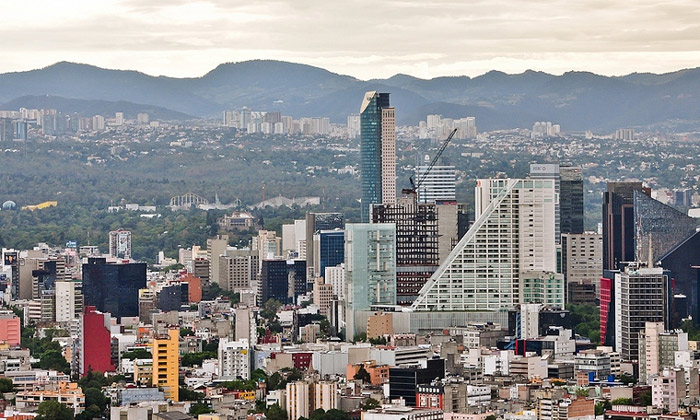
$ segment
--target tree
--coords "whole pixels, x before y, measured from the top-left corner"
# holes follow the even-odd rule
[[[652,395],[651,390],[647,390],[647,391],[640,395],[640,404],[642,407],[646,407],[652,405]]]
[[[7,378],[0,378],[0,393],[3,393],[12,392],[14,388],[13,386],[13,382],[11,379]]]
[[[180,386],[178,395],[180,401],[200,401],[204,398],[204,394],[199,392],[193,391],[185,387]]]
[[[484,419],[487,420],[497,420],[497,417],[494,415],[492,414],[488,416]]]
[[[619,377],[619,381],[620,381],[626,385],[634,384],[637,382],[633,375],[623,374]]]
[[[618,398],[613,400],[612,399],[611,405],[633,405],[634,403],[633,399],[629,398]]]
[[[268,299],[264,304],[262,309],[259,314],[264,318],[268,320],[268,322],[272,322],[277,316],[277,311],[282,305],[280,302],[274,299]]]
[[[70,373],[70,365],[60,351],[50,350],[45,352],[40,355],[40,361],[39,365],[42,369],[51,370],[56,370],[68,374]]]
[[[374,409],[380,407],[380,402],[377,400],[372,398],[368,398],[368,399],[363,402],[365,403],[360,404],[360,409],[364,411]]]
[[[104,394],[100,389],[94,388],[88,388],[84,390],[85,398],[85,406],[88,407],[94,405],[98,408],[101,413],[104,413],[110,402],[110,398],[104,395]]]
[[[120,359],[126,359],[130,360],[139,359],[152,359],[152,354],[149,350],[139,348],[131,351],[123,352]]]
[[[287,420],[288,418],[287,412],[283,409],[277,404],[273,404],[265,413],[267,420]]]
[[[286,382],[282,376],[279,372],[274,372],[268,379],[268,390],[273,390],[284,389],[286,385]]]
[[[215,412],[206,404],[202,402],[194,402],[196,403],[191,404],[189,412],[190,415],[196,418],[197,417],[202,414],[207,414]]]
[[[595,405],[595,416],[599,416],[604,414],[605,410],[609,410],[612,409],[612,404],[607,400],[602,400],[604,401],[597,402]]]
[[[180,329],[180,335],[181,337],[185,337],[194,335],[194,331],[190,328],[189,327],[185,327]]]
[[[366,370],[364,366],[365,365],[361,365],[357,372],[353,377],[353,379],[358,380],[362,380],[363,383],[370,383],[371,381],[371,375]]]
[[[577,397],[588,397],[590,393],[588,388],[584,387],[577,387],[575,393]]]
[[[54,400],[41,402],[37,409],[37,416],[34,418],[37,420],[71,420],[74,418],[73,411],[66,406],[66,405]]]

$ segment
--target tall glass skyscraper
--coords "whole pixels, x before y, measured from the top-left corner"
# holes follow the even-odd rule
[[[361,170],[362,192],[361,213],[362,221],[368,223],[370,217],[369,208],[370,204],[393,204],[396,199],[396,136],[395,109],[390,107],[389,93],[378,93],[374,90],[365,94],[360,110],[361,130]]]

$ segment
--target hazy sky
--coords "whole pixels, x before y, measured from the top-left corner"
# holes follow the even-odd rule
[[[532,69],[558,74],[571,70],[585,70],[608,75],[618,75],[638,71],[665,72],[700,65],[700,3],[696,0],[609,0],[585,1],[563,0],[468,0],[459,1],[303,0],[196,1],[174,0],[25,0],[3,2],[0,18],[0,72],[24,70],[42,67],[58,61],[74,61],[112,68],[139,70],[153,75],[200,76],[221,63],[254,59],[275,59],[305,63],[366,79],[405,73],[425,78],[446,75],[478,75],[493,69],[514,73]]]

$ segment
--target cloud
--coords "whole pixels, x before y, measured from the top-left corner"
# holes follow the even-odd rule
[[[203,74],[222,62],[261,58],[301,62],[366,79],[389,76],[399,72],[424,77],[459,74],[476,75],[492,69],[515,72],[531,69],[559,73],[569,70],[587,70],[607,74],[621,74],[636,71],[667,71],[699,65],[700,10],[692,0],[666,1],[639,0],[635,2],[612,0],[573,2],[566,0],[425,1],[399,0],[390,1],[354,0],[341,2],[308,0],[262,1],[109,0],[101,1],[78,0],[68,7],[60,2],[31,0],[10,8],[0,18],[0,36],[3,40],[3,60],[0,71],[21,70],[48,65],[54,61],[73,60],[107,67],[136,69],[150,73],[177,76],[195,76]]]

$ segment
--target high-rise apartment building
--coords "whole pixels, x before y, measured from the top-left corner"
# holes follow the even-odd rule
[[[417,199],[419,203],[452,202],[456,202],[456,170],[454,166],[438,166],[436,165],[427,173],[429,166],[418,166],[415,172],[414,179],[416,183],[420,180],[424,180],[417,189]]]
[[[179,372],[179,328],[174,327],[167,330],[167,334],[159,335],[154,336],[152,343],[153,375],[153,385],[163,389],[166,398],[175,401],[179,401],[179,384],[178,380]]]
[[[67,323],[75,320],[79,318],[83,308],[82,285],[79,281],[60,281],[55,283],[55,301],[56,305],[55,312],[55,320],[59,323]]]
[[[439,264],[438,229],[437,213],[435,204],[417,204],[414,196],[400,198],[395,204],[380,204],[371,206],[372,218],[371,223],[395,224],[396,228],[396,296],[398,304],[408,304],[412,303],[425,283],[435,271]]]
[[[413,305],[415,311],[476,311],[510,309],[520,303],[521,279],[557,271],[554,218],[555,212],[555,187],[553,179],[482,179],[477,181],[475,207],[476,221],[425,285]]]
[[[226,338],[222,338],[219,342],[218,350],[219,370],[221,377],[234,379],[239,378],[246,380],[250,379],[251,354],[249,341],[244,339],[236,341],[231,341]]]
[[[132,246],[131,241],[131,232],[123,229],[109,232],[109,255],[116,258],[126,259],[130,259]]]
[[[651,377],[660,375],[664,369],[671,368],[676,366],[675,355],[676,351],[688,351],[688,334],[680,330],[668,331],[667,332],[663,322],[646,322],[643,330],[639,331],[638,351],[639,373],[639,383],[650,383]]]
[[[369,208],[370,204],[390,204],[395,202],[396,198],[396,132],[395,109],[390,106],[389,93],[379,93],[375,91],[366,92],[360,110],[361,128],[361,177],[362,187],[361,216],[362,222],[368,222],[370,218]]]
[[[333,291],[334,296],[339,300],[345,300],[346,283],[345,268],[344,263],[334,267],[326,267],[325,274],[324,278],[326,283],[332,285]]]
[[[115,318],[128,317],[134,317],[139,315],[139,289],[146,288],[146,263],[107,264],[105,258],[89,258],[87,264],[82,265],[83,281],[82,289],[85,306],[94,306],[98,311],[111,313]]]
[[[624,272],[616,273],[614,281],[614,296],[615,350],[620,353],[623,360],[636,360],[639,353],[639,333],[644,330],[647,322],[662,322],[665,326],[668,321],[668,303],[669,281],[662,268],[638,268],[631,266]]]
[[[258,254],[260,269],[262,266],[262,261],[266,259],[271,259],[283,256],[282,255],[282,238],[277,236],[275,231],[260,230],[257,235],[252,238],[252,250],[257,252]]]
[[[327,317],[330,309],[331,301],[334,300],[333,285],[331,284],[325,283],[323,277],[318,277],[314,285],[313,294],[313,301],[315,305],[319,307],[319,313],[322,315]]]
[[[304,381],[297,381],[286,384],[286,409],[289,419],[298,419],[301,417],[309,418],[311,410],[310,410],[312,399],[310,384]]]
[[[375,224],[346,224],[346,233],[345,267],[346,271],[346,295],[347,336],[353,337],[360,325],[355,325],[354,314],[358,311],[369,310],[372,305],[396,305],[396,228],[394,224],[388,223],[377,223]]]

